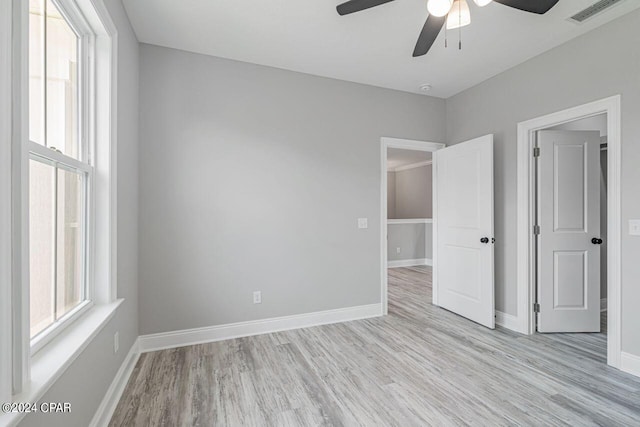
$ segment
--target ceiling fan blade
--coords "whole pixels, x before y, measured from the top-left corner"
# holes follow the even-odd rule
[[[393,1],[394,0],[351,0],[337,6],[337,11],[340,16],[345,15],[360,11],[374,7]]]
[[[524,11],[539,14],[544,14],[556,5],[560,0],[494,0],[495,2],[514,8]]]
[[[427,19],[417,41],[412,57],[416,57],[424,55],[428,52],[435,41],[445,22],[447,16],[441,17],[437,17],[430,15]]]

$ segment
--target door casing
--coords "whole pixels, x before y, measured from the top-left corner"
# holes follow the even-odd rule
[[[607,279],[608,284],[607,299],[608,320],[607,325],[607,362],[611,367],[620,368],[621,362],[621,95],[611,97],[518,123],[517,140],[518,155],[517,160],[517,309],[518,332],[529,335],[535,333],[535,315],[533,306],[535,299],[535,240],[532,236],[535,218],[535,185],[533,148],[537,131],[569,122],[605,113],[607,114],[608,150],[607,201],[608,228]]]
[[[445,147],[445,143],[440,143],[385,137],[381,137],[381,161],[380,165],[381,177],[381,217],[380,251],[381,255],[381,293],[382,315],[388,315],[388,279],[387,275],[388,263],[387,232],[388,213],[387,212],[387,148],[393,148],[420,151],[433,152]],[[433,280],[435,286],[436,279],[434,275]],[[434,265],[436,263],[434,251]],[[435,234],[433,240],[435,243]]]

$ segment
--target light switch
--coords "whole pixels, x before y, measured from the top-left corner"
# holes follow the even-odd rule
[[[361,229],[367,229],[368,227],[368,219],[366,218],[358,218],[358,228]]]
[[[261,304],[261,291],[254,291],[253,294],[253,303],[256,304]]]
[[[629,220],[629,234],[635,236],[640,236],[640,220]]]

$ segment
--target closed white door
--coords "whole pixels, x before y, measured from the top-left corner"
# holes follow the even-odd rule
[[[495,327],[494,294],[494,239],[493,134],[439,150],[434,153],[434,299],[433,303],[492,329]]]
[[[538,223],[540,227],[538,239],[538,332],[600,332],[600,326],[600,201],[600,133],[590,131],[540,131],[538,135],[538,146],[540,150],[538,161]]]

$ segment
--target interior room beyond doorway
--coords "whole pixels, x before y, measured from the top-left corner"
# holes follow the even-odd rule
[[[389,148],[387,154],[387,188],[388,264],[389,268],[425,265],[432,266],[432,247],[433,225],[432,214],[433,210],[432,195],[432,152]]]

